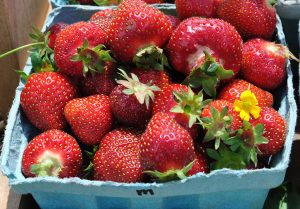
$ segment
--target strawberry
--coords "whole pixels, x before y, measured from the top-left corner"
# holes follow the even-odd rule
[[[101,139],[112,127],[113,122],[113,118],[110,106],[109,97],[104,95],[94,95],[89,97],[74,99],[67,103],[64,110],[64,114],[68,122],[71,126],[72,130],[77,138],[85,145],[98,145]]]
[[[220,90],[218,94],[218,99],[225,100],[229,101],[233,103],[236,99],[239,99],[241,95],[245,90],[250,89],[255,95],[258,101],[258,105],[261,106],[266,106],[271,107],[273,104],[273,95],[270,93],[244,80],[239,79],[235,79],[229,83]]]
[[[105,137],[101,141],[99,151],[95,155],[93,162],[94,166],[94,179],[97,180],[107,181],[124,182],[131,183],[138,182],[142,181],[143,177],[142,167],[141,163],[140,154],[140,141],[139,137],[132,132],[128,130],[124,129],[116,129],[105,135]]]
[[[257,86],[267,90],[273,90],[277,88],[282,85],[286,78],[286,71],[285,67],[287,58],[291,58],[297,60],[286,47],[281,45],[266,41],[262,39],[253,39],[244,43],[243,48],[243,58],[241,72],[241,76],[246,80],[252,83]]]
[[[206,18],[212,17],[216,17],[217,8],[215,2],[215,0],[188,0],[190,1],[182,0],[176,0],[175,2],[176,6],[176,10],[178,15],[180,19],[184,19],[195,16],[208,17]]]
[[[160,112],[153,116],[148,125],[146,130],[143,134],[141,138],[141,156],[143,168],[146,172],[146,173],[159,177],[161,181],[165,181],[178,177],[183,179],[187,173],[191,168],[193,164],[191,163],[195,158],[195,153],[192,139],[187,131],[183,128],[173,119],[167,114]]]
[[[65,24],[67,23],[58,22],[60,23],[57,23],[51,26],[46,30],[51,32],[50,33],[48,39],[48,46],[52,49],[54,49],[55,43],[56,38],[59,32],[60,32],[69,25]]]
[[[89,21],[90,22],[98,26],[105,32],[107,32],[110,24],[110,22],[113,17],[115,13],[115,10],[111,9],[104,9],[106,10],[101,10],[92,15]]]
[[[138,67],[161,69],[166,65],[166,57],[162,54],[163,50],[161,49],[171,36],[172,30],[171,22],[169,20],[167,16],[155,8],[140,1],[136,0],[132,2],[128,0],[124,0],[120,5],[111,22],[108,34],[110,47],[114,53],[115,57],[122,62],[132,62],[136,63]]]
[[[170,79],[166,72],[162,71],[159,71],[151,69],[144,70],[142,69],[136,68],[132,70],[131,73],[135,74],[139,79],[141,83],[150,83],[160,88],[161,89],[170,84]],[[155,92],[155,94],[158,94],[160,92]]]
[[[232,120],[230,125],[227,127],[229,128],[233,131],[238,130],[242,125],[242,121],[239,115],[239,113],[234,110],[233,103],[230,102],[225,100],[215,100],[212,102],[203,109],[201,116],[201,118],[213,118],[212,112],[211,111],[211,107],[214,107],[218,112],[222,112],[222,111],[225,106],[228,110],[226,115],[225,116],[231,115],[232,116]],[[221,125],[218,127],[222,128],[224,127],[223,124],[226,124],[226,120],[224,123],[223,119],[225,118],[220,118],[220,120],[214,121],[215,123]],[[217,133],[217,130],[213,130],[213,132]],[[212,128],[218,128],[217,124],[216,126]]]
[[[49,130],[33,138],[27,146],[23,154],[22,161],[22,171],[26,177],[45,176],[56,176],[60,178],[74,177],[78,176],[81,170],[82,162],[82,156],[80,148],[76,141],[73,137],[62,131],[58,130]]]
[[[195,96],[191,89],[186,86],[178,84],[171,84],[164,87],[158,95],[155,100],[153,110],[153,115],[159,112],[163,112],[168,114],[172,118],[176,120],[181,126],[187,130],[193,139],[196,139],[199,133],[199,128],[195,123],[201,113],[203,107],[206,103],[206,101],[203,101],[203,97],[202,92]]]
[[[55,42],[54,57],[56,64],[60,71],[61,72],[69,75],[82,77],[82,75],[86,75],[89,70],[93,73],[97,71],[102,73],[104,69],[103,66],[106,61],[112,61],[112,59],[107,51],[103,50],[104,46],[106,42],[106,37],[105,32],[95,25],[91,23],[83,22],[78,22],[67,27],[62,31],[58,34]]]
[[[275,154],[280,151],[283,147],[284,145],[287,132],[287,126],[286,122],[282,116],[275,110],[273,108],[267,107],[262,107],[261,109],[260,116],[258,119],[250,118],[249,123],[253,124],[251,125],[263,124],[264,128],[263,137],[265,137],[268,141],[268,143],[264,144],[260,144],[258,147],[261,153],[261,155],[265,155],[267,156]]]
[[[195,159],[195,161],[190,171],[189,169],[188,176],[191,176],[200,172],[208,173],[209,171],[209,167],[207,158],[204,151],[200,146],[197,150],[196,148]]]
[[[270,5],[267,0],[246,0],[242,1],[234,0],[224,0],[219,7],[218,12],[218,16],[224,20],[232,24],[239,32],[243,38],[247,39],[257,37],[259,37],[267,39],[271,38],[275,30],[276,26],[276,13],[275,8]]]
[[[167,16],[169,19],[171,23],[173,31],[174,30],[175,30],[180,23],[180,19],[172,15],[167,15]]]
[[[117,83],[121,85],[119,85],[113,89],[110,95],[111,107],[114,115],[118,121],[126,125],[138,127],[143,127],[150,118],[152,114],[152,108],[154,97],[154,91],[158,91],[160,90],[156,85],[151,86],[146,84],[141,83],[136,75],[131,74],[132,79],[127,75],[125,71],[121,70],[121,74],[125,80],[118,80]]]
[[[198,88],[200,83],[208,95],[215,96],[216,92],[215,91],[218,81],[222,79],[227,79],[238,73],[242,59],[242,39],[234,27],[222,20],[218,19],[209,19],[194,17],[183,21],[173,33],[167,47],[171,63],[176,70],[190,76],[189,81],[193,88]],[[212,67],[215,71],[209,71]],[[228,72],[224,69],[233,70]]]
[[[67,102],[73,99],[77,96],[77,91],[76,87],[67,76],[54,72],[44,72],[30,75],[24,88],[21,93],[20,99],[20,103],[23,111],[27,117],[30,122],[36,127],[41,130],[58,129],[64,129],[66,126],[66,122],[63,113],[64,108]]]
[[[100,74],[100,73],[97,74],[93,76],[91,75],[87,76],[87,77],[80,80],[80,89],[83,94],[83,95],[87,96],[96,94],[100,94],[109,95],[113,89],[117,84],[114,80],[114,75],[116,72],[116,68],[114,63],[112,62],[107,62],[105,67],[104,68],[104,72]]]

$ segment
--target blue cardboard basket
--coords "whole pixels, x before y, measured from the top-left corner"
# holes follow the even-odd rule
[[[133,184],[84,180],[77,178],[58,179],[53,177],[41,178],[25,178],[21,171],[21,164],[22,154],[28,142],[37,132],[21,113],[20,106],[20,94],[24,86],[21,82],[17,88],[15,99],[9,114],[8,124],[6,129],[1,161],[1,167],[4,174],[8,177],[10,185],[16,192],[23,194],[31,193],[42,209],[115,209],[119,208],[126,209],[151,209],[155,208],[170,209],[194,209],[198,208],[211,209],[241,209],[245,208],[258,209],[262,208],[270,188],[276,187],[282,183],[289,161],[296,120],[296,106],[293,92],[292,77],[290,63],[287,61],[287,70],[288,76],[286,86],[282,88],[276,97],[278,110],[288,123],[288,132],[284,149],[271,159],[272,168],[267,168],[255,170],[244,170],[236,171],[228,169],[217,170],[207,174],[199,173],[184,180],[165,183],[137,183]],[[82,20],[87,20],[94,12],[107,7],[91,7],[67,6],[54,9],[48,17],[45,27],[57,22],[73,23]],[[285,40],[280,19],[277,16],[277,38],[284,45]],[[159,9],[169,14],[175,13],[175,6],[165,5],[158,5]],[[24,71],[29,72],[31,68],[29,60]]]

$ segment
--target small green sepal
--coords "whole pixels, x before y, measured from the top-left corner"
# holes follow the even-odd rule
[[[218,84],[220,80],[231,78],[234,74],[235,73],[231,70],[226,70],[219,64],[216,61],[208,52],[204,51],[205,56],[205,60],[203,64],[200,66],[193,69],[189,76],[185,79],[184,84],[189,85],[193,88],[198,88],[202,86],[203,89],[206,94],[214,98],[216,97],[216,93],[217,85]]]
[[[163,52],[163,49],[156,47],[158,46],[151,45],[144,48],[140,49],[134,57],[133,59],[133,63],[135,63],[137,67],[145,69],[153,69],[163,71],[165,66],[170,67],[168,60],[166,56]]]

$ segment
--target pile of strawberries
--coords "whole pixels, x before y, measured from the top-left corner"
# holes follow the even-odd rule
[[[167,16],[155,8],[140,0],[124,0],[116,10],[108,9],[95,13],[88,22],[79,22],[69,25],[58,23],[52,26],[44,33],[38,31],[30,36],[36,40],[31,51],[31,58],[34,72],[29,76],[21,95],[21,103],[22,111],[33,125],[43,132],[30,141],[23,155],[22,170],[25,176],[30,177],[39,176],[78,177],[104,181],[131,182],[166,181],[176,179],[182,179],[200,172],[208,173],[212,170],[225,168],[236,169],[254,169],[269,166],[265,163],[268,157],[280,151],[284,145],[287,128],[286,122],[273,107],[273,97],[271,93],[284,85],[286,78],[285,62],[287,58],[294,58],[285,46],[268,41],[274,35],[276,21],[275,9],[262,0],[228,0],[220,1],[206,0],[213,5],[218,4],[217,11],[201,10],[202,14],[188,10],[197,8],[195,1],[176,1],[177,11],[182,21],[173,16]],[[28,77],[22,73],[22,79]]]

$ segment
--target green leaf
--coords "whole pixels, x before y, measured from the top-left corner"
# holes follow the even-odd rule
[[[26,83],[27,79],[28,81],[29,75],[27,75],[24,71],[20,70],[15,71],[20,75],[21,79],[22,82],[25,83]]]
[[[215,160],[219,160],[221,157],[217,151],[212,149],[207,149],[206,151],[208,156],[213,159]]]

